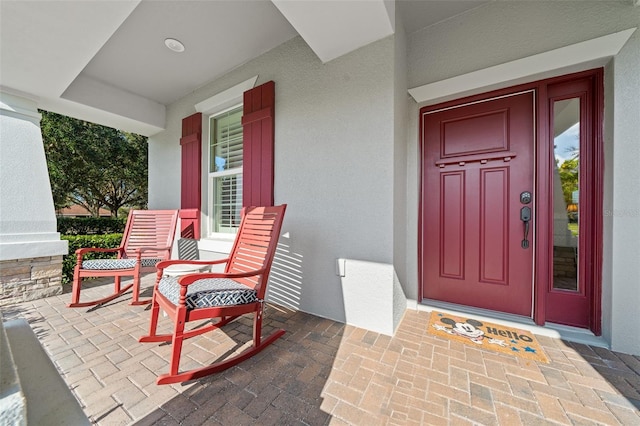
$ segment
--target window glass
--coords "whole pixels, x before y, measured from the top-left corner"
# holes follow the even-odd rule
[[[574,98],[554,102],[553,106],[554,114],[554,151],[556,166],[554,176],[554,236],[553,289],[578,291],[578,261],[579,221],[580,199],[579,195],[580,143],[580,98]]]
[[[243,137],[241,121],[242,115],[242,106],[212,118],[211,139],[211,147],[210,151],[211,155],[210,168],[210,172],[219,172],[242,167],[242,145]]]
[[[210,118],[210,145],[209,178],[210,232],[210,236],[217,233],[230,234],[235,234],[238,228],[240,220],[240,213],[242,206],[242,145],[243,139],[241,119],[243,108],[239,106],[223,113],[215,115]]]

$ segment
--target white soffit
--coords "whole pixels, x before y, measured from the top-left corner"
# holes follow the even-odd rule
[[[392,2],[380,0],[354,1],[325,0],[321,1],[287,0],[271,0],[274,4],[302,37],[323,63],[327,62],[394,33],[395,25],[395,10]]]
[[[0,84],[41,97],[57,97],[63,92],[132,12],[138,4],[140,0],[130,1],[15,1],[1,0],[0,27],[2,60],[0,64]]]
[[[138,121],[142,123],[160,128],[165,128],[165,106],[161,104],[146,98],[110,85],[81,73],[61,96],[61,98],[124,117]]]
[[[54,112],[87,121],[146,136],[150,136],[165,130],[164,118],[165,114],[163,105],[162,116],[162,125],[157,125],[125,116],[121,114],[107,111],[94,107],[62,98],[39,98],[38,107],[45,110]]]
[[[427,103],[432,104],[487,91],[539,79],[548,78],[563,74],[606,65],[609,59],[617,54],[637,28],[633,28],[549,51],[436,82],[413,88],[408,91],[417,103]]]

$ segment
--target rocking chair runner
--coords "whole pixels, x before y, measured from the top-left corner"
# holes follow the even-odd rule
[[[276,249],[286,207],[286,205],[271,207],[247,207],[242,210],[242,220],[229,258],[215,261],[192,261],[170,260],[157,264],[158,274],[153,296],[149,336],[140,337],[139,342],[173,342],[169,373],[158,377],[157,384],[182,382],[203,377],[224,370],[241,362],[256,354],[282,336],[286,331],[279,329],[263,340],[261,334],[264,300],[269,274]],[[238,355],[199,369],[179,372],[180,358],[183,340],[219,328],[246,313],[254,313],[253,332],[253,345]],[[202,273],[185,275],[181,277],[165,276],[163,269],[178,263],[187,264],[226,264],[223,273]],[[173,334],[158,335],[156,332],[160,307],[165,311],[174,323]],[[216,323],[191,330],[184,330],[187,322],[220,318]]]
[[[77,262],[75,266],[72,293],[72,300],[68,307],[85,307],[105,303],[118,297],[133,287],[133,294],[132,305],[149,304],[151,300],[139,301],[140,273],[156,271],[156,264],[163,260],[169,259],[178,217],[178,210],[130,210],[120,247],[114,249],[94,248],[83,248],[76,250]],[[80,294],[83,277],[114,276],[114,293],[108,297],[87,302],[80,302]],[[105,259],[83,260],[83,256],[89,252],[117,253],[117,259]],[[121,288],[121,276],[133,276],[133,283]]]

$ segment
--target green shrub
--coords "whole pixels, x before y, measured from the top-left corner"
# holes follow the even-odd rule
[[[63,235],[85,235],[106,234],[123,233],[127,218],[126,217],[118,218],[97,218],[93,217],[77,218],[73,218],[59,217],[57,220],[57,231]]]
[[[117,248],[122,240],[122,233],[111,233],[102,235],[64,235],[60,238],[69,242],[69,254],[63,258],[63,262],[62,281],[64,285],[72,282],[74,270],[77,260],[76,249],[93,247],[96,248]],[[88,253],[82,257],[87,260],[94,259],[100,259],[115,258],[117,254],[109,253]]]

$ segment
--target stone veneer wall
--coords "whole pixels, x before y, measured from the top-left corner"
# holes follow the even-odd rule
[[[0,261],[0,306],[48,297],[54,295],[62,294],[62,264],[63,256],[48,256],[45,257]]]

